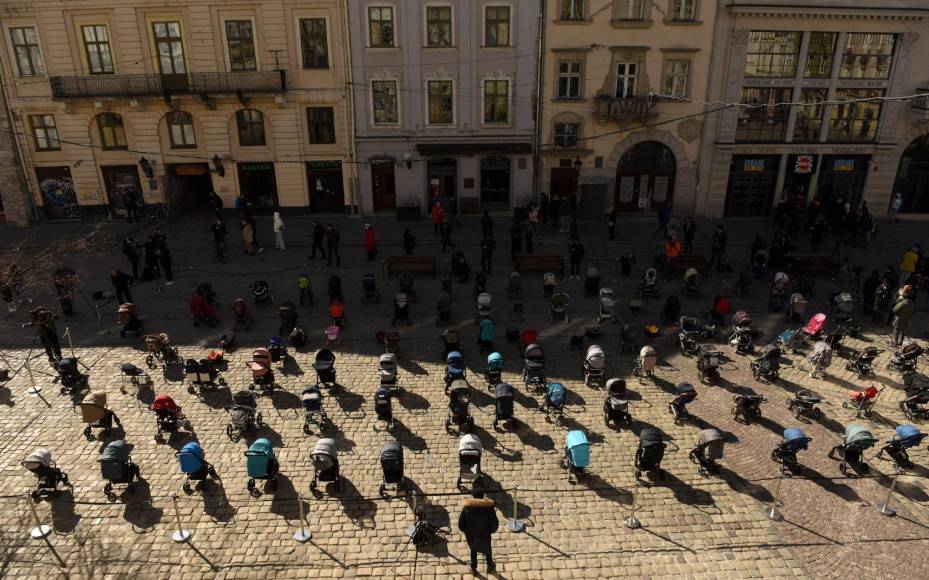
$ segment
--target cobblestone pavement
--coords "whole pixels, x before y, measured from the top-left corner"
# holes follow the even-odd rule
[[[394,406],[397,424],[391,435],[375,429],[372,395],[377,385],[375,331],[388,327],[395,281],[379,281],[384,299],[377,305],[360,305],[361,248],[347,243],[342,252],[348,322],[342,344],[336,348],[338,387],[324,390],[324,406],[334,425],[325,434],[337,437],[344,480],[338,493],[310,494],[310,453],[319,433],[304,434],[299,392],[314,380],[311,357],[323,343],[325,268],[310,265],[318,303],[299,309],[311,342],[277,373],[281,390],[258,401],[266,426],[241,442],[226,437],[228,391],[198,397],[188,392],[177,369],[152,372],[153,387],[122,394],[118,363],[144,365],[140,339],[120,340],[110,325],[112,304],[104,309],[105,335],[87,304],[78,304],[79,317],[59,323],[71,327],[76,353],[90,369],[90,389],[105,392],[124,427],[112,436],[126,438],[144,479],[133,492],[111,503],[104,498],[97,456],[107,440],[84,440],[77,396],[61,396],[40,356],[31,367],[41,396],[28,395],[29,376],[23,368],[0,394],[0,534],[5,578],[46,576],[163,578],[180,573],[201,577],[455,577],[467,574],[467,546],[456,528],[462,497],[456,493],[457,434],[446,433],[447,399],[442,389],[441,330],[434,322],[438,281],[420,277],[412,327],[401,328],[401,393]],[[501,248],[490,285],[497,311],[497,347],[507,360],[503,379],[517,387],[516,426],[493,429],[493,399],[481,376],[484,358],[477,350],[471,284],[454,285],[454,325],[460,328],[474,396],[472,410],[485,451],[483,465],[502,524],[493,541],[499,576],[507,578],[631,577],[842,577],[850,570],[872,578],[929,577],[924,551],[929,546],[925,450],[911,454],[918,466],[899,479],[891,503],[899,514],[891,519],[875,512],[890,486],[890,465],[866,453],[873,470],[865,477],[844,477],[827,455],[850,421],[862,423],[884,440],[901,421],[899,377],[883,369],[889,352],[880,355],[876,380],[886,386],[870,419],[842,407],[849,390],[865,387],[836,356],[824,380],[811,380],[794,354],[774,385],[752,380],[747,359],[721,345],[728,359],[715,386],[698,383],[694,360],[677,354],[672,328],[653,341],[662,359],[654,382],[632,378],[632,355],[619,353],[619,324],[605,324],[597,341],[608,352],[607,375],[626,378],[634,395],[632,429],[617,430],[603,425],[603,391],[583,385],[582,357],[567,353],[571,333],[593,323],[597,300],[583,296],[581,280],[562,284],[571,297],[571,323],[550,323],[538,275],[525,275],[527,321],[510,323],[510,302],[505,299],[506,247]],[[156,291],[154,283],[133,288],[149,332],[165,330],[179,344],[182,357],[200,357],[230,325],[229,303],[258,275],[270,281],[278,303],[295,295],[294,279],[304,268],[306,249],[298,237],[286,253],[269,249],[255,259],[234,255],[231,264],[213,264],[193,222],[181,222],[168,231],[179,272],[179,284]],[[392,435],[405,447],[406,475],[430,522],[453,528],[444,541],[420,550],[407,546],[404,530],[412,522],[412,498],[379,499],[379,450]],[[569,391],[564,419],[547,421],[536,395],[523,388],[519,350],[502,336],[505,326],[537,327],[548,354],[548,378],[563,382]],[[661,298],[649,300],[638,314],[624,308],[634,284],[613,278],[608,266],[619,253],[630,250],[639,254],[638,275],[647,261],[651,222],[631,222],[618,243],[588,243],[588,256],[599,261],[619,298],[621,320],[638,324],[655,320],[664,296],[681,293],[678,280],[661,285]],[[55,528],[47,541],[30,539],[31,515],[24,495],[35,483],[19,462],[36,446],[48,446],[75,488],[36,506],[38,517]],[[781,481],[781,523],[765,518],[778,478],[769,453],[789,426],[799,426],[814,440],[801,459],[807,471]],[[250,349],[277,332],[276,309],[251,308],[257,325],[240,334],[224,375],[232,392],[248,386]],[[249,497],[244,452],[254,435],[270,438],[279,456],[282,476],[276,493]],[[222,479],[201,493],[184,495],[174,453],[192,437],[200,442]],[[640,430],[651,425],[660,428],[671,442],[663,464],[667,474],[636,487],[632,465]],[[726,454],[720,475],[702,478],[687,457],[700,429],[712,426],[727,434]],[[195,433],[156,443],[154,415],[146,408],[156,393],[169,393],[183,408]],[[183,300],[194,280],[211,280],[219,294],[221,325],[214,329],[191,326]],[[584,429],[593,445],[590,472],[573,485],[560,465],[567,430]],[[732,300],[753,312],[764,342],[784,328],[783,316],[767,312],[765,283],[758,282],[751,298]],[[852,253],[852,263],[896,263],[900,241],[919,230],[914,223],[890,233],[869,253]],[[731,419],[731,396],[747,387],[767,396],[763,419],[747,425]],[[822,394],[824,419],[796,421],[783,401],[801,386]],[[2,329],[9,367],[19,370],[30,350],[19,312]],[[698,385],[691,420],[675,424],[667,408],[673,385],[684,380]],[[704,281],[703,299],[684,299],[684,313],[704,313],[716,291],[731,292],[733,278],[713,274]],[[399,252],[382,240],[398,238],[404,224],[375,221],[385,255]],[[312,539],[305,545],[291,540],[299,524],[298,494],[302,495]],[[103,256],[85,269],[85,291],[99,289],[90,280],[112,267],[113,256]],[[865,341],[887,350],[885,329],[867,329],[862,340],[847,339],[846,345],[860,348]],[[173,543],[175,493],[182,525],[194,532],[189,545]],[[468,222],[458,232],[475,266],[476,223]],[[564,249],[556,232],[546,231],[537,244],[537,253]],[[826,309],[827,283],[823,281],[812,296],[808,314]],[[427,224],[416,224],[423,254],[437,251]],[[744,223],[732,238],[738,249],[758,224]],[[508,533],[502,523],[514,513],[527,531]],[[624,527],[635,497],[640,530]],[[339,222],[346,240],[346,231],[360,222]],[[921,311],[914,327],[927,328]],[[499,222],[498,241],[507,239]]]

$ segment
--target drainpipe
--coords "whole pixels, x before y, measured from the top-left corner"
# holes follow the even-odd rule
[[[11,106],[10,94],[14,83],[8,85],[0,76],[0,88],[3,92],[4,113],[10,131],[9,138],[13,146],[13,162],[19,184],[20,192],[27,201],[24,208],[27,221],[26,226],[39,223],[41,219],[38,206],[35,199],[35,193],[39,191],[37,180],[35,192],[30,187],[31,181],[26,170],[26,157],[23,150],[28,150],[21,141],[27,137],[17,129],[13,115],[13,110]],[[19,116],[22,120],[22,112]]]
[[[349,35],[349,12],[347,0],[340,0],[340,5],[342,9],[342,31],[346,52],[348,77],[346,83],[348,98],[347,120],[348,136],[350,149],[349,153],[350,161],[349,165],[352,169],[349,181],[350,209],[351,214],[361,214],[360,203],[357,198],[358,186],[358,162],[356,150],[355,133],[353,74],[351,42]]]
[[[532,191],[534,202],[539,203],[540,191],[541,158],[540,153],[542,128],[544,77],[545,31],[545,20],[547,0],[539,0],[539,8],[537,32],[536,87],[536,105],[534,115],[533,162]]]

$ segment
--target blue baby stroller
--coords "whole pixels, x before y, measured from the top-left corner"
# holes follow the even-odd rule
[[[568,469],[568,482],[575,483],[579,477],[585,473],[585,469],[589,466],[590,460],[590,446],[585,433],[580,430],[570,430],[566,436],[566,444],[563,458],[561,462],[562,468]]]
[[[799,329],[787,329],[780,334],[776,339],[775,344],[780,347],[782,351],[796,352],[799,344],[801,341],[799,335]]]
[[[504,366],[504,360],[502,355],[498,352],[492,352],[487,359],[487,365],[485,373],[485,379],[489,388],[492,388],[501,382],[502,371]]]
[[[133,463],[131,459],[129,445],[123,440],[116,440],[106,446],[99,457],[102,478],[107,482],[104,488],[104,493],[110,501],[115,501],[116,497],[113,491],[115,485],[126,485],[126,492],[130,493],[134,492],[134,482],[140,478],[140,471],[137,465]]]
[[[506,423],[515,422],[514,411],[514,406],[515,392],[512,386],[506,383],[498,383],[495,388],[495,417],[493,425],[495,429],[500,422]]]
[[[310,434],[311,430],[310,425],[315,424],[318,429],[322,430],[327,422],[327,417],[323,408],[322,401],[322,393],[319,387],[314,384],[305,388],[301,395],[301,402],[304,412],[304,418],[303,433]]]
[[[446,394],[448,393],[449,387],[453,381],[465,378],[465,373],[466,371],[463,357],[460,351],[451,351],[446,358],[446,368],[444,377]]]
[[[493,343],[495,332],[495,323],[490,319],[485,319],[480,322],[478,343],[482,352],[492,351],[494,347]]]
[[[175,454],[178,459],[181,473],[186,474],[186,479],[182,487],[185,493],[189,495],[195,488],[198,492],[206,485],[208,478],[219,479],[218,475],[212,465],[205,461],[204,451],[198,442],[188,442]],[[189,483],[192,481],[196,482],[193,489]]]
[[[661,463],[665,451],[666,445],[659,430],[652,428],[645,428],[640,432],[639,442],[634,461],[634,475],[637,482],[643,473],[657,472],[657,476],[661,479],[664,477],[661,471]]]
[[[279,362],[286,359],[288,355],[287,348],[282,339],[276,336],[273,336],[268,339],[267,349],[271,356],[271,362]]]
[[[311,455],[311,460],[314,470],[314,476],[309,488],[315,493],[318,487],[318,482],[329,483],[334,483],[335,490],[338,491],[340,486],[339,481],[340,468],[338,458],[338,450],[336,441],[331,438],[321,438],[317,442]]]
[[[542,406],[542,410],[546,413],[549,418],[552,415],[561,416],[563,413],[566,395],[566,390],[563,384],[559,382],[552,382],[547,385],[544,400]]]
[[[869,467],[863,460],[864,451],[875,445],[879,440],[865,427],[858,424],[849,424],[846,428],[842,443],[833,447],[828,454],[831,459],[840,456],[839,470],[843,475],[847,475],[849,465],[858,473],[868,473]]]
[[[893,461],[894,469],[909,469],[913,467],[913,463],[909,459],[907,450],[918,446],[927,435],[920,432],[915,426],[906,424],[904,425],[898,425],[895,429],[895,436],[887,442],[877,454],[877,458],[882,458],[884,453],[887,453]]]
[[[375,391],[373,404],[376,418],[374,429],[377,431],[382,422],[386,430],[391,430],[394,426],[394,420],[392,410],[392,399],[390,389],[382,386]]]
[[[689,383],[682,382],[675,386],[675,397],[669,402],[668,407],[674,418],[675,422],[691,417],[685,406],[693,401],[697,397],[697,393],[693,385]]]
[[[782,475],[788,472],[795,474],[800,472],[802,468],[797,459],[797,453],[807,449],[811,439],[804,434],[800,429],[794,428],[789,428],[784,430],[782,442],[772,451],[771,459],[780,465],[780,471]]]
[[[256,480],[266,480],[267,488],[272,494],[276,491],[279,466],[270,441],[265,438],[257,438],[245,453],[248,478],[247,487],[250,494],[258,498],[261,494],[256,485]]]

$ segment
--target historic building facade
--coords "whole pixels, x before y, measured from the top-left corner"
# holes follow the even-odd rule
[[[536,81],[539,2],[532,0],[349,0],[349,12],[360,201],[362,213],[428,209],[433,199],[441,199],[454,211],[504,210],[528,200],[532,194],[533,97]]]
[[[288,1],[233,4],[217,1],[153,4],[135,0],[81,4],[55,0],[37,3],[19,1],[4,3],[0,55],[6,97],[29,190],[44,219],[76,218],[95,213],[123,214],[126,202],[177,206],[207,204],[210,190],[216,191],[230,208],[240,194],[256,209],[278,207],[323,212],[343,212],[352,202],[354,168],[345,6],[337,0],[308,3]]]
[[[904,195],[901,213],[929,213],[929,98],[895,99],[929,92],[929,68],[925,65],[929,49],[929,4],[897,0],[880,2],[818,0],[804,4],[785,0],[742,0],[723,6],[718,13],[708,101],[743,104],[707,115],[701,152],[700,181],[703,186],[696,213],[709,216],[768,216],[784,193],[800,205],[818,199],[822,204],[867,202],[874,213],[885,213],[894,190]]]

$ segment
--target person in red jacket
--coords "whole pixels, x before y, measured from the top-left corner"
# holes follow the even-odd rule
[[[367,253],[367,257],[368,261],[374,261],[377,251],[375,237],[373,227],[369,224],[365,224],[364,243],[365,250]]]
[[[439,235],[441,232],[441,226],[443,222],[444,214],[444,209],[439,201],[435,201],[433,206],[431,210],[432,222],[434,226],[435,235]]]

